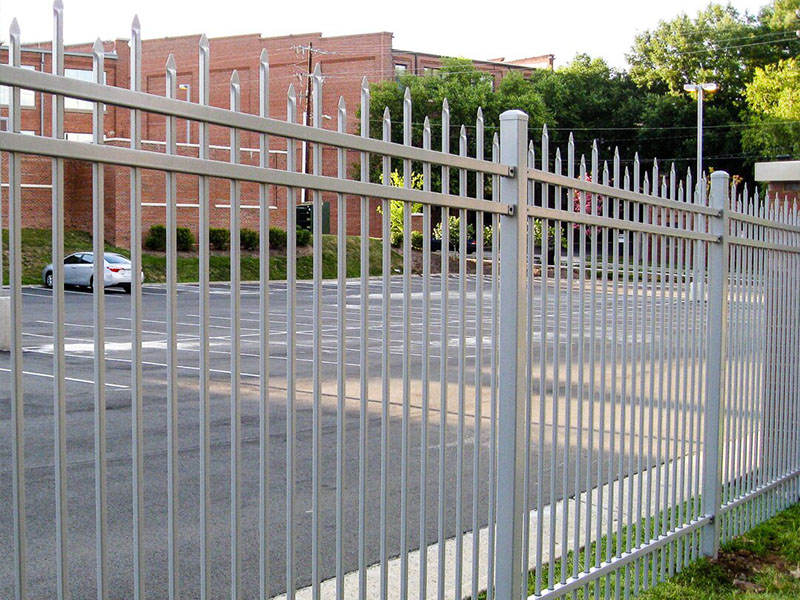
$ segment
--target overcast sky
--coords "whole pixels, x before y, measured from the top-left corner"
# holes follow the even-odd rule
[[[328,0],[261,0],[257,1],[235,0],[63,0],[65,5],[65,35],[67,43],[129,37],[130,24],[135,13],[139,15],[144,39],[206,32],[211,37],[258,32],[265,36],[319,31],[326,35],[389,31],[395,33],[394,48],[481,59],[504,57],[511,59],[553,53],[557,66],[568,62],[578,51],[603,58],[621,68],[636,33],[655,27],[659,20],[671,18],[682,12],[692,15],[709,3],[705,0],[673,0],[669,2],[646,0],[547,0],[537,0],[476,3],[477,9],[467,8],[467,3],[408,0],[359,0],[340,2]],[[16,16],[21,26],[23,42],[51,40],[52,0],[0,0],[0,38],[6,40],[10,20]],[[768,0],[730,0],[737,9],[756,13]]]

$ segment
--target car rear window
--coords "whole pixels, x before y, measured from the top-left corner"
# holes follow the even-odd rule
[[[130,261],[126,258],[122,256],[115,254],[110,254],[106,253],[104,257],[106,262],[113,264],[126,264],[124,265],[130,264]]]

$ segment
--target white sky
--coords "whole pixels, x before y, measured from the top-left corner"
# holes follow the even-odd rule
[[[265,36],[320,31],[326,36],[391,30],[395,35],[394,48],[481,59],[504,57],[511,59],[550,53],[555,54],[557,66],[567,63],[578,51],[602,57],[615,66],[625,67],[625,54],[630,48],[636,33],[655,27],[660,19],[669,19],[683,11],[694,16],[709,0],[608,0],[604,2],[581,0],[507,0],[503,2],[476,2],[475,9],[467,8],[467,3],[408,0],[356,0],[341,2],[329,0],[193,0],[63,0],[65,5],[65,36],[67,43],[129,37],[130,24],[135,13],[139,15],[144,39],[206,32],[211,37],[258,32]],[[50,40],[52,36],[52,0],[0,0],[0,39],[5,40],[12,17],[18,17],[24,42]],[[737,10],[755,12],[769,0],[730,0]]]

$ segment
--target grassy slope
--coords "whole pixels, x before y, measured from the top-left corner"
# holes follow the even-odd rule
[[[51,233],[49,229],[22,229],[23,269],[23,284],[42,283],[41,273],[44,266],[51,262]],[[166,270],[166,259],[163,253],[144,252],[143,267],[146,282],[164,282]],[[322,241],[323,278],[335,278],[337,266],[337,236],[325,235]],[[178,257],[178,277],[180,282],[193,282],[198,280],[198,258],[196,253],[181,253]],[[92,249],[92,239],[88,233],[77,231],[66,231],[64,239],[64,254]],[[229,281],[230,263],[228,254],[214,252],[210,258],[210,277],[212,281]],[[347,277],[357,277],[360,273],[360,238],[350,235],[347,239]],[[258,280],[259,262],[257,253],[243,252],[241,260],[242,280]],[[270,268],[270,278],[278,280],[286,278],[286,256],[285,252],[272,254]],[[370,275],[380,275],[382,244],[380,239],[370,239]],[[313,258],[307,248],[297,257],[297,273],[299,279],[311,279]],[[402,257],[392,250],[392,269],[399,269],[402,263]],[[114,251],[129,256],[128,250],[106,244],[106,251]],[[4,280],[8,283],[7,253],[4,252]],[[7,248],[8,232],[3,230],[3,237]]]
[[[786,510],[747,533],[723,546],[716,561],[702,560],[688,567],[672,579],[659,585],[640,597],[650,600],[700,599],[705,600],[751,599],[800,599],[800,503]]]

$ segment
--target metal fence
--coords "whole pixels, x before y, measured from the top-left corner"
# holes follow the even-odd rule
[[[588,165],[570,140],[565,161],[543,131],[541,145],[530,142],[526,115],[514,110],[503,114],[487,160],[483,115],[474,122],[475,156],[469,158],[466,129],[462,125],[458,153],[450,151],[448,106],[444,104],[439,151],[426,118],[422,148],[411,146],[412,105],[405,94],[402,144],[391,141],[391,114],[384,112],[381,141],[370,136],[369,87],[362,83],[361,135],[346,134],[347,107],[340,101],[336,131],[322,129],[323,74],[313,73],[313,128],[297,124],[297,96],[288,89],[286,122],[269,117],[269,60],[261,54],[259,116],[241,113],[239,77],[231,75],[229,110],[209,106],[209,45],[204,37],[199,45],[200,102],[176,100],[176,63],[167,60],[165,97],[141,91],[141,36],[137,19],[131,34],[131,90],[104,85],[102,43],[94,45],[94,83],[63,77],[62,6],[56,1],[52,74],[20,69],[21,34],[15,21],[10,31],[9,66],[0,66],[0,84],[10,86],[9,131],[0,133],[0,150],[8,155],[9,275],[12,338],[2,421],[8,514],[0,531],[4,556],[0,593],[3,597],[313,597],[486,598],[629,597],[674,573],[798,499],[797,286],[800,233],[796,207],[736,190],[725,173],[713,172],[709,183],[614,158],[609,166],[593,147]],[[142,269],[142,172],[159,171],[166,180],[167,280],[163,293],[149,293],[135,276],[124,318],[99,284],[93,289],[90,323],[69,323],[63,270],[65,158],[93,163],[93,240],[95,256],[104,251],[104,164],[129,168],[132,272]],[[53,313],[48,332],[22,285],[21,166],[25,154],[52,157],[53,292],[43,300]],[[298,281],[294,211],[287,210],[287,282],[270,281],[270,186],[285,188],[290,208],[303,188],[311,190],[314,214],[312,281]],[[176,236],[176,177],[194,176],[198,182],[199,286],[178,286]],[[213,177],[230,181],[230,283],[221,287],[210,282],[209,183]],[[242,185],[258,185],[261,241],[258,284],[242,283],[240,245]],[[20,135],[20,89],[34,89],[54,97],[52,137]],[[93,144],[64,140],[64,96],[93,102]],[[322,193],[337,194],[336,280],[323,281]],[[103,104],[130,109],[131,148],[103,146]],[[140,149],[143,113],[167,117],[165,153]],[[360,211],[359,276],[348,279],[346,212]],[[177,118],[199,122],[199,157],[177,155]],[[380,267],[370,257],[370,198],[382,200]],[[209,159],[209,127],[230,130],[230,162]],[[240,131],[259,135],[260,165],[241,164]],[[392,200],[404,206],[401,252],[390,249]],[[422,203],[422,249],[415,255],[411,243],[411,204]],[[272,138],[285,139],[286,169],[269,168],[267,156]],[[298,142],[312,145],[313,173],[298,172]],[[322,148],[338,151],[338,174],[322,171]],[[90,352],[73,350],[75,327],[91,331]],[[381,157],[382,184],[369,182],[370,156]],[[360,179],[348,177],[348,151],[360,154]],[[389,186],[393,160],[402,165],[404,188]],[[440,252],[432,251],[429,231],[443,222]],[[468,219],[476,223],[474,256],[468,256]],[[423,171],[423,190],[410,189],[413,170]],[[89,360],[91,380],[70,376]],[[91,384],[91,402],[69,382]],[[450,216],[460,235],[452,253]],[[49,339],[47,351],[26,336]],[[87,495],[94,510],[76,510]],[[95,261],[95,281],[102,279],[102,263]]]

